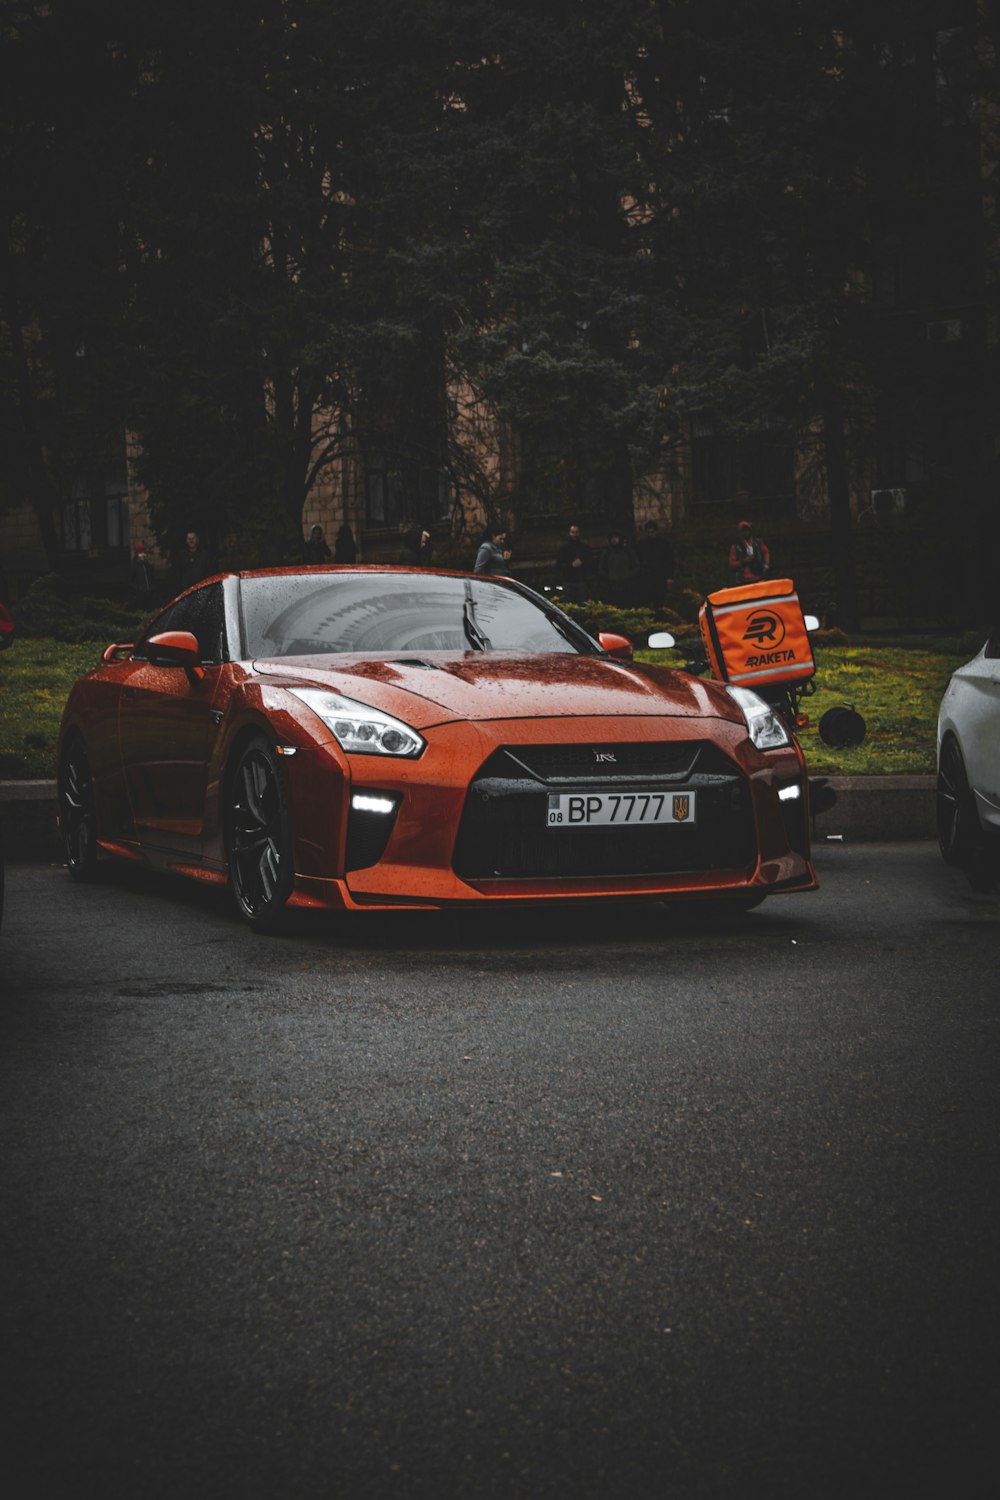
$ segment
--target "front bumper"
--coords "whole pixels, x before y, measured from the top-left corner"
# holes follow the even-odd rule
[[[427,749],[417,761],[351,756],[344,777],[344,759],[334,747],[319,747],[289,764],[290,795],[296,838],[296,883],[291,905],[344,909],[476,906],[488,902],[580,902],[813,889],[817,881],[809,858],[807,780],[797,747],[762,754],[754,749],[741,726],[723,720],[561,720],[558,748],[544,741],[545,724],[536,720],[443,726],[427,733]],[[586,785],[619,788],[627,784],[698,791],[699,817],[695,827],[547,830],[543,818],[549,792]],[[379,813],[351,811],[351,801],[358,794],[392,804],[379,831]],[[613,745],[626,765],[612,772],[591,753]],[[778,791],[798,786],[795,800],[779,800]]]

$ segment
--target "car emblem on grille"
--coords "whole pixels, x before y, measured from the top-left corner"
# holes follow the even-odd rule
[[[675,795],[672,800],[673,814],[675,820],[679,822],[684,821],[688,818],[690,810],[690,795]]]
[[[605,752],[594,750],[595,759],[597,763],[616,763],[616,755],[612,752]]]

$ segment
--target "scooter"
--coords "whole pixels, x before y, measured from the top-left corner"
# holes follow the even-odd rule
[[[707,596],[698,614],[703,649],[684,662],[682,669],[694,675],[709,673],[717,680],[751,689],[781,717],[794,736],[807,721],[800,705],[815,692],[815,668],[808,636],[820,628],[819,618],[802,613],[792,580],[769,580],[717,591]],[[867,732],[864,719],[849,703],[828,708],[817,725],[820,738],[832,749],[847,749],[861,744]],[[810,810],[814,815],[832,809],[837,796],[825,777],[810,777]],[[647,641],[651,650],[670,649],[678,644],[670,632],[654,632]]]

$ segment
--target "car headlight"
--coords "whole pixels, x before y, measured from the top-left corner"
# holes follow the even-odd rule
[[[728,686],[727,691],[739,707],[745,719],[752,742],[761,751],[789,745],[791,741],[790,733],[779,715],[758,695],[750,689]]]
[[[425,741],[414,729],[390,715],[329,691],[309,688],[288,688],[289,692],[299,699],[327,725],[345,752],[411,758],[419,756],[425,747]]]

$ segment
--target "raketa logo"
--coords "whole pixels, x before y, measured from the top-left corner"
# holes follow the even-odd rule
[[[795,652],[790,649],[766,652],[760,655],[751,655],[746,658],[746,666],[752,668],[764,667],[780,663],[794,662],[796,658]]]
[[[780,646],[785,636],[785,626],[780,616],[769,610],[759,608],[748,617],[743,639],[750,641],[759,648],[763,648],[766,644],[772,649]]]

